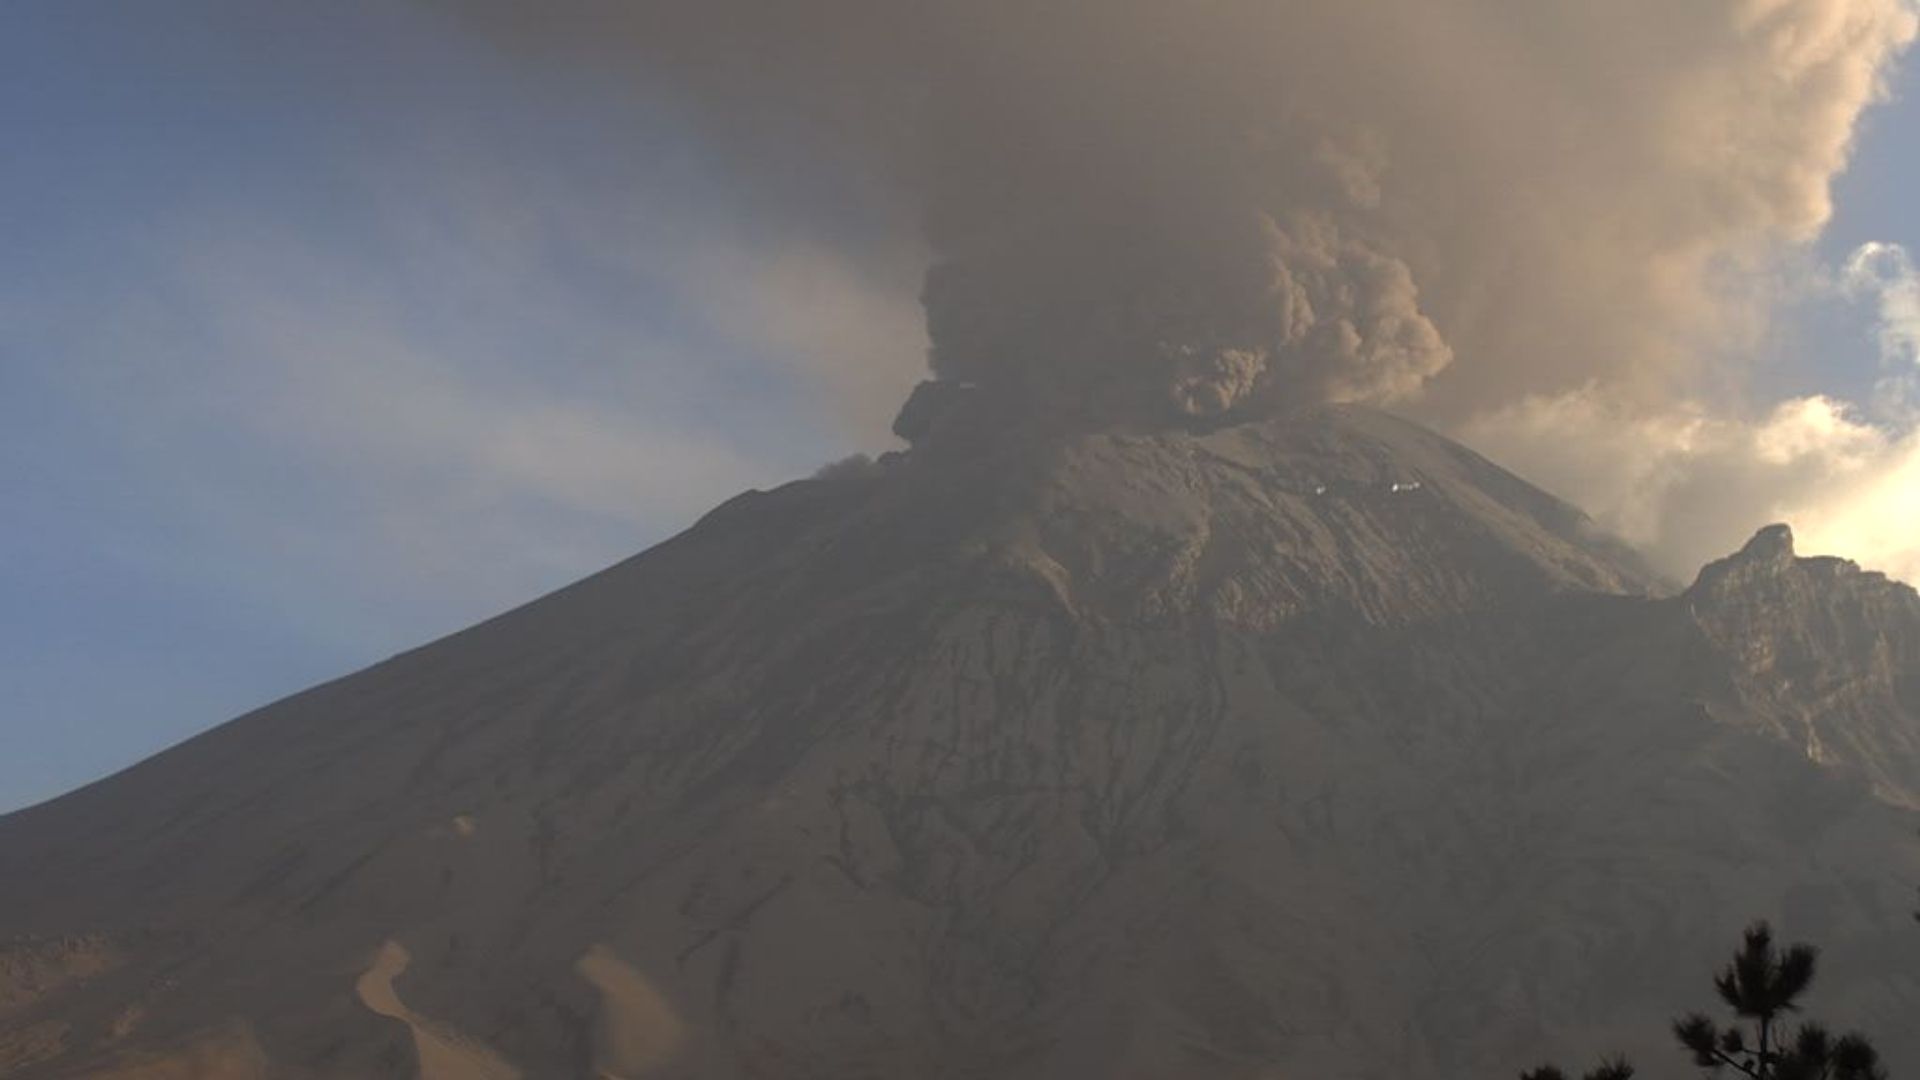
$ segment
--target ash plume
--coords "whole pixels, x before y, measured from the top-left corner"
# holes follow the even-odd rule
[[[596,56],[625,70],[645,94],[697,112],[706,134],[742,160],[769,202],[800,215],[808,185],[783,183],[796,157],[881,183],[917,212],[932,259],[924,294],[934,373],[1017,397],[1107,412],[1185,415],[1256,412],[1299,400],[1406,401],[1429,391],[1441,416],[1580,387],[1600,377],[1654,395],[1695,374],[1701,336],[1735,334],[1744,313],[1725,294],[1727,267],[1815,231],[1829,216],[1828,182],[1844,162],[1857,114],[1877,95],[1885,65],[1914,35],[1914,12],[1901,0],[1630,0],[1602,5],[1518,0],[1205,0],[1108,0],[765,3],[761,0],[562,0],[548,5],[454,4],[516,45]]]
[[[1130,422],[1264,414],[1296,403],[1347,400],[1389,404],[1526,454],[1543,402],[1577,397],[1629,417],[1671,415],[1674,401],[1711,401],[1726,424],[1765,426],[1778,403],[1749,400],[1744,368],[1764,332],[1781,252],[1805,248],[1831,216],[1830,182],[1846,165],[1857,123],[1917,30],[1910,0],[1622,0],[1601,4],[1556,0],[825,0],[797,5],[751,0],[421,0],[453,11],[519,51],[618,70],[643,100],[682,112],[777,220],[807,220],[827,190],[870,191],[926,248],[924,303],[932,372],[1001,405]],[[1735,540],[1765,508],[1755,501],[1724,531]],[[1591,504],[1624,478],[1566,492]]]

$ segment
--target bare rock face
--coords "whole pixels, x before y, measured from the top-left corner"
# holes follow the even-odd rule
[[[1706,567],[1685,599],[1695,622],[1740,671],[1726,713],[1745,717],[1766,732],[1803,748],[1811,760],[1856,771],[1867,779],[1881,797],[1909,806],[1920,806],[1920,642],[1920,596],[1910,587],[1837,558],[1796,558],[1790,528],[1777,524],[1761,531],[1739,554]]]
[[[933,421],[910,454],[730,501],[679,538],[523,609],[245,717],[69,797],[0,820],[0,979],[0,1061],[10,1076],[1040,1078],[1445,1077],[1510,1074],[1543,1058],[1622,1049],[1673,1066],[1665,1021],[1707,1001],[1705,976],[1745,921],[1762,915],[1827,948],[1815,1005],[1880,1037],[1897,1069],[1920,1067],[1920,1042],[1904,1023],[1920,996],[1920,937],[1906,911],[1920,856],[1912,839],[1919,615],[1911,591],[1839,564],[1798,559],[1774,532],[1676,596],[1572,509],[1434,434],[1364,409],[1326,409],[1213,430],[1013,438]],[[54,942],[88,942],[69,964]]]

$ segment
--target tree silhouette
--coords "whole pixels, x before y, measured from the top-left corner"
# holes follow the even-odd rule
[[[1583,1080],[1630,1080],[1635,1074],[1634,1067],[1622,1059],[1611,1059],[1584,1074]],[[1556,1067],[1549,1065],[1521,1073],[1520,1080],[1567,1080],[1566,1074]]]
[[[1790,1033],[1786,1029],[1786,1016],[1799,1011],[1799,999],[1809,988],[1816,972],[1817,950],[1801,943],[1777,950],[1769,924],[1757,921],[1744,932],[1743,944],[1730,964],[1712,980],[1721,999],[1735,1014],[1734,1022],[1723,1028],[1702,1013],[1690,1014],[1674,1022],[1673,1031],[1698,1066],[1717,1073],[1729,1069],[1753,1080],[1887,1080],[1877,1051],[1865,1037],[1854,1032],[1835,1038],[1822,1026],[1806,1022]],[[1627,1080],[1635,1074],[1631,1064],[1616,1058],[1585,1074],[1584,1080]],[[1521,1074],[1520,1080],[1568,1080],[1561,1070],[1549,1064]]]
[[[1810,987],[1816,970],[1817,950],[1801,943],[1777,950],[1768,924],[1759,921],[1745,931],[1743,947],[1713,982],[1721,998],[1735,1012],[1735,1022],[1722,1029],[1704,1014],[1694,1013],[1675,1021],[1673,1031],[1698,1065],[1716,1071],[1730,1068],[1754,1080],[1886,1080],[1877,1051],[1865,1037],[1853,1032],[1835,1039],[1819,1024],[1805,1023],[1790,1035],[1785,1028],[1785,1015],[1799,1011],[1798,999]]]

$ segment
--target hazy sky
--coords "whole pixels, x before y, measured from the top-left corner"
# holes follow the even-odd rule
[[[705,199],[724,201],[724,178],[703,174],[697,147],[590,85],[526,71],[390,2],[125,4],[116,0],[24,0],[0,11],[0,352],[0,810],[53,795],[246,709],[509,607],[666,537],[726,494],[798,476],[861,447],[886,447],[887,409],[823,390],[797,357],[764,337],[772,325],[818,347],[900,352],[888,398],[905,395],[920,362],[918,325],[887,311],[844,331],[793,324],[840,288],[828,253],[815,266],[731,267],[725,249],[703,251],[711,276],[787,275],[755,295],[788,295],[802,316],[715,306],[727,282],[687,298],[685,263],[662,270]],[[901,307],[909,307],[919,282],[903,275]]]
[[[897,209],[846,183],[820,183],[802,223],[752,215],[691,126],[595,68],[534,63],[391,1],[11,0],[0,20],[0,442],[0,810],[48,797],[251,707],[496,612],[651,544],[734,491],[796,477],[851,451],[886,449],[892,409],[922,370],[918,252],[895,231]],[[1870,114],[1854,165],[1837,186],[1837,214],[1811,258],[1834,275],[1864,243],[1919,246],[1920,102],[1899,100]],[[1864,401],[1879,374],[1873,304],[1815,299],[1771,336],[1758,383],[1778,398],[1817,393]],[[1897,80],[1902,99],[1920,95],[1911,71]]]

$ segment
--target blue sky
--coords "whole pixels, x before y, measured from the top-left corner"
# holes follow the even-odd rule
[[[850,452],[887,446],[883,401],[910,386],[919,330],[890,312],[857,329],[801,325],[821,301],[918,287],[845,282],[828,252],[813,265],[754,266],[752,240],[682,259],[686,235],[726,194],[689,139],[592,81],[531,72],[397,4],[128,4],[103,0],[28,1],[0,12],[0,250],[0,810],[40,800],[126,764],[222,719],[519,603],[666,537],[729,493],[790,478]],[[814,358],[899,350],[892,377],[850,396]],[[709,280],[692,303],[689,280],[785,275],[730,310]],[[813,353],[775,348],[790,333],[815,336]]]
[[[0,811],[52,796],[234,715],[536,596],[668,536],[728,494],[800,475],[849,452],[887,448],[886,422],[919,371],[915,252],[875,243],[856,257],[743,212],[691,133],[591,75],[533,68],[402,4],[12,0],[0,16],[0,508]],[[1920,80],[1906,74],[1899,102],[1873,114],[1821,254],[1834,263],[1864,242],[1920,243]],[[1784,394],[1862,391],[1873,371],[1865,321],[1830,312],[1811,319],[1775,378]],[[830,231],[841,239],[883,229],[850,198]]]

